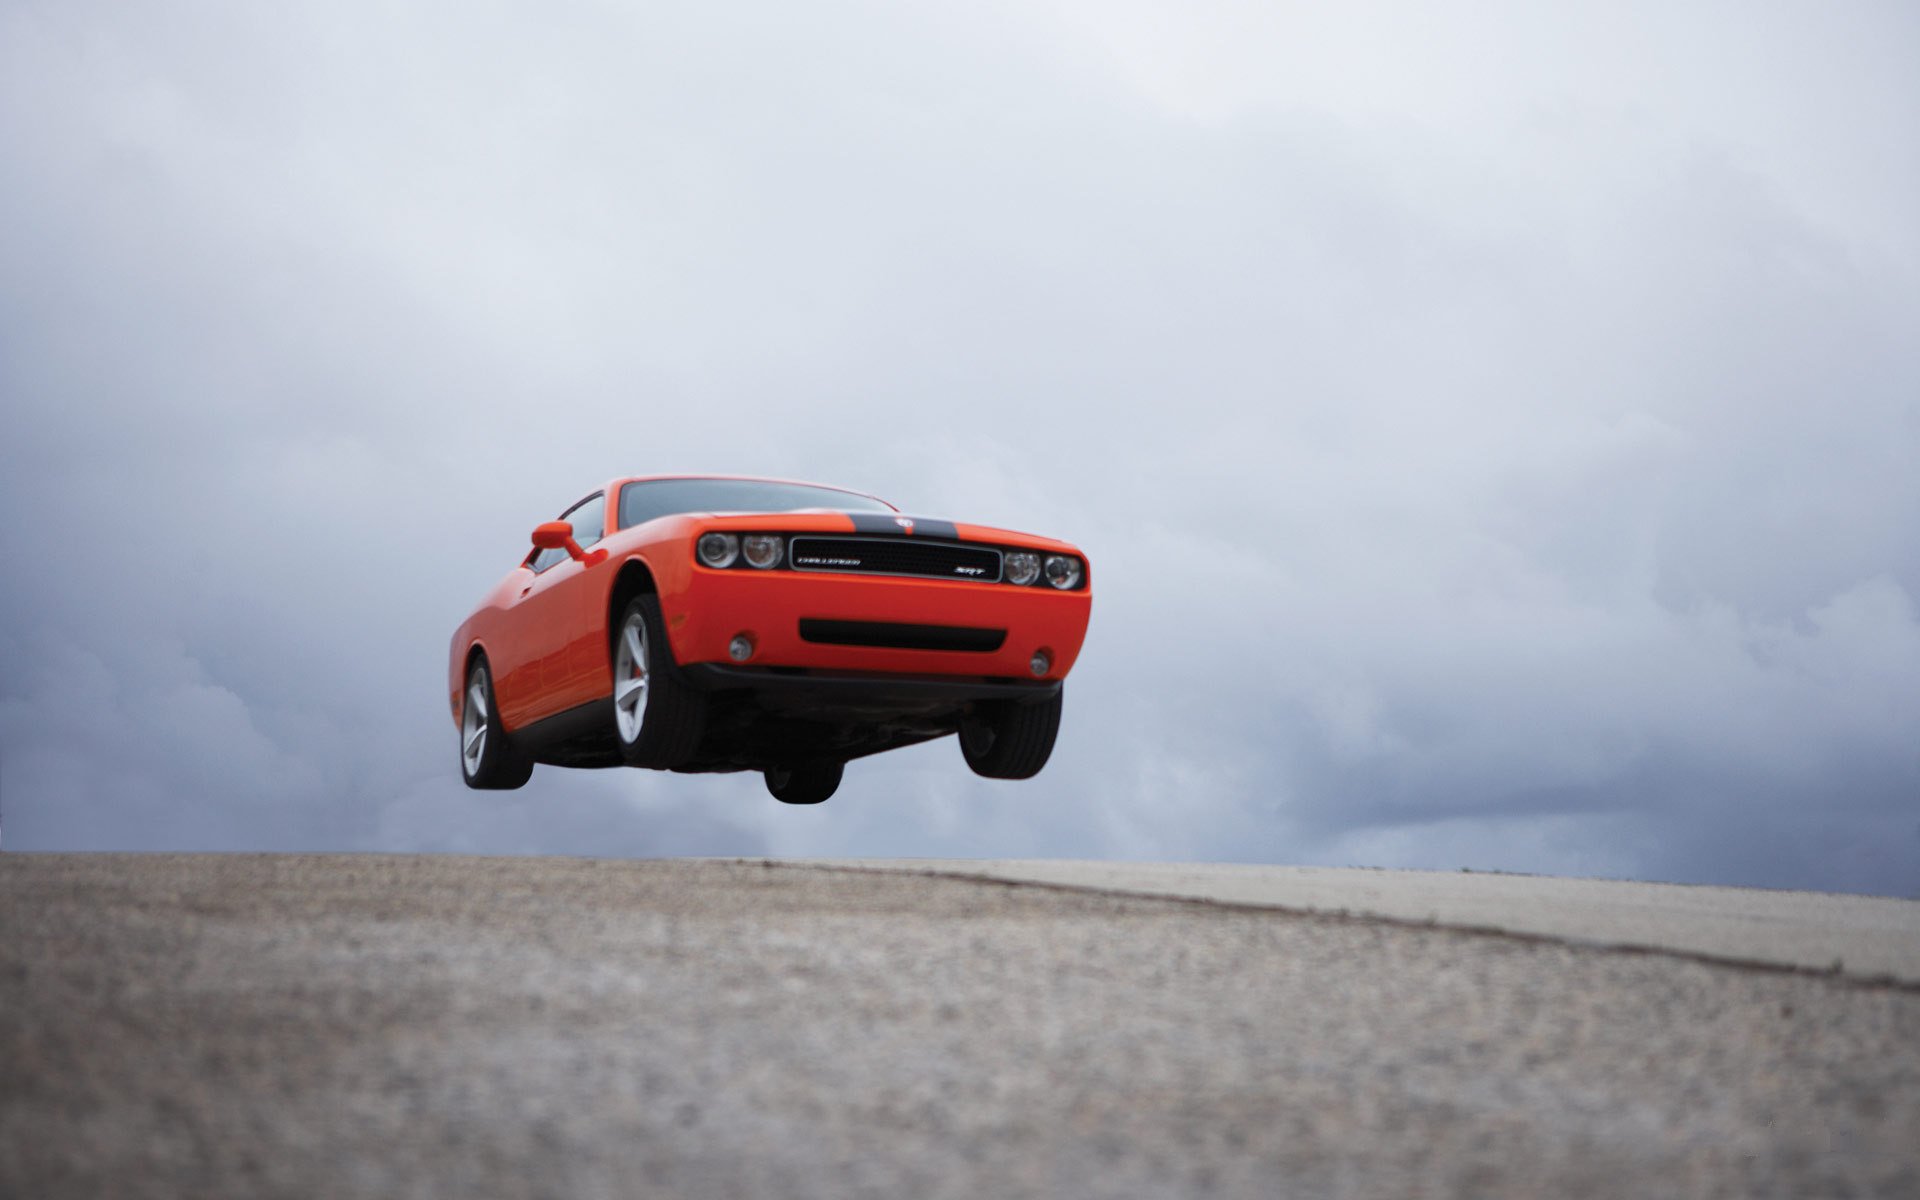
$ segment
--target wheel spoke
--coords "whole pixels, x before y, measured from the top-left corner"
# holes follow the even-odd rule
[[[644,620],[634,613],[621,627],[614,655],[614,679],[613,694],[616,731],[623,746],[634,746],[642,736],[649,688],[647,633]]]
[[[470,677],[462,722],[462,755],[464,767],[469,778],[475,778],[483,765],[489,725],[487,677],[484,672],[476,670]]]

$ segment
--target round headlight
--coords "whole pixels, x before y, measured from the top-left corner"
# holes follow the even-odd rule
[[[1005,555],[1004,566],[1006,578],[1009,582],[1020,585],[1032,584],[1040,575],[1041,565],[1039,555],[1029,552],[1013,552]]]
[[[729,566],[738,558],[739,540],[734,534],[709,532],[701,536],[697,544],[697,554],[701,563],[711,568],[724,568]]]
[[[1049,584],[1058,590],[1069,590],[1078,586],[1083,576],[1079,560],[1065,556],[1054,555],[1047,558],[1045,562],[1045,575]]]
[[[743,556],[748,564],[756,568],[767,569],[775,567],[781,562],[784,552],[782,539],[778,535],[752,534],[744,537],[742,541]]]

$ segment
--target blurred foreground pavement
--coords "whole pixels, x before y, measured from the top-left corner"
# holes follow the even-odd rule
[[[735,862],[356,856],[5,855],[0,855],[0,1196],[967,1196],[1917,1196],[1920,1182],[1920,992],[1914,986],[1433,927],[905,872]]]

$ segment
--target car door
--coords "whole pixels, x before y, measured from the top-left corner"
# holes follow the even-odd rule
[[[508,618],[522,652],[504,673],[495,693],[507,728],[517,728],[556,714],[573,705],[572,669],[568,654],[586,635],[594,613],[593,588],[584,575],[590,569],[563,550],[542,550],[530,559],[531,578],[525,580],[518,595],[510,600]],[[599,541],[604,533],[604,494],[599,492],[569,509],[560,519],[573,526],[575,539],[584,549]]]
[[[561,674],[557,682],[556,707],[561,711],[610,696],[611,682],[607,602],[617,564],[606,564],[603,549],[597,561],[591,548],[602,539],[605,530],[618,527],[609,522],[609,503],[604,496],[595,501],[597,511],[580,513],[575,521],[577,541],[589,552],[586,564],[575,564],[577,582],[572,586],[560,663]]]

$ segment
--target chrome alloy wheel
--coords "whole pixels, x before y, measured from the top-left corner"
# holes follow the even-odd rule
[[[638,611],[630,614],[622,628],[616,647],[613,675],[615,716],[620,740],[631,745],[638,740],[644,719],[649,686],[649,648],[645,623]]]
[[[485,672],[476,670],[469,675],[469,683],[462,719],[462,754],[465,771],[470,778],[478,775],[486,747],[490,726],[490,714],[488,710]]]

